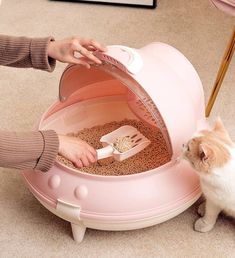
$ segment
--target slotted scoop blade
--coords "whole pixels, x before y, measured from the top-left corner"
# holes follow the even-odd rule
[[[121,161],[133,156],[145,148],[150,144],[150,140],[149,140],[134,127],[133,126],[125,125],[113,131],[112,132],[101,137],[100,141],[104,147],[105,148],[98,149],[97,152],[97,156],[98,160],[113,156],[116,160]],[[128,146],[127,150],[123,151],[124,150],[120,150],[120,146],[117,145],[124,141],[124,142],[127,141],[128,145]]]

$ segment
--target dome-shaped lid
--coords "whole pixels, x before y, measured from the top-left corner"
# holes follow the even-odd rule
[[[94,65],[89,69],[76,65],[68,66],[61,77],[59,93],[59,97],[62,102],[66,101],[70,98],[76,96],[75,100],[81,100],[85,98],[92,98],[112,94],[118,94],[123,90],[118,87],[105,88],[101,91],[90,90],[89,95],[81,95],[82,88],[86,87],[91,87],[99,82],[103,82],[115,79],[121,82],[128,89],[127,93],[127,101],[129,106],[136,115],[150,124],[160,128],[167,145],[169,153],[176,157],[180,154],[182,143],[188,139],[197,128],[197,121],[204,118],[204,96],[200,79],[190,63],[179,51],[165,44],[159,43],[153,43],[138,50],[129,48],[124,46],[109,46],[107,53],[95,52],[95,55],[103,61],[103,65]],[[76,95],[79,89],[80,93]]]

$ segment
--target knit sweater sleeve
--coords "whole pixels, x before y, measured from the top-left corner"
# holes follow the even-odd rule
[[[26,68],[30,68],[31,67],[37,69],[48,71],[50,72],[54,70],[56,61],[55,59],[48,57],[47,53],[48,45],[50,41],[55,40],[51,37],[41,38],[16,37],[4,35],[0,35],[0,65],[6,66]]]
[[[59,146],[59,142],[57,134],[52,130],[46,130],[48,131],[25,132],[21,133],[11,132],[0,132],[0,166],[3,167],[13,168],[20,169],[29,169],[40,170],[44,172],[48,171],[54,163],[58,150]]]

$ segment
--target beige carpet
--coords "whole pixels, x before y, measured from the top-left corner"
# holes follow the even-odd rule
[[[138,48],[152,41],[161,41],[174,46],[184,53],[197,69],[203,83],[207,100],[224,50],[235,22],[233,18],[217,10],[206,0],[161,0],[157,9],[151,10],[60,2],[54,2],[46,0],[3,0],[0,9],[0,33],[5,34],[35,36],[41,36],[54,35],[57,39],[76,34],[97,39],[105,44],[121,44]],[[84,258],[139,257],[191,257],[214,257],[225,258],[235,257],[235,220],[221,216],[212,232],[204,234],[194,232],[192,226],[197,217],[196,212],[197,204],[175,218],[159,225],[140,230],[125,232],[107,232],[88,229],[81,245],[76,244],[72,238],[70,224],[55,216],[41,206],[24,185],[17,170],[1,169],[0,180],[0,257],[80,257]],[[58,93],[58,82],[65,65],[58,64],[55,72],[51,74],[41,71],[0,67],[0,98],[1,120],[0,129],[13,130],[29,130],[32,125],[55,99]],[[225,79],[211,118],[220,114],[235,141],[235,111],[234,107],[235,93],[235,56]]]

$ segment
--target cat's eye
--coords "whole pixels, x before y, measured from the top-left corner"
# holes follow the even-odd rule
[[[189,145],[187,144],[183,144],[182,146],[184,150],[190,151]]]

